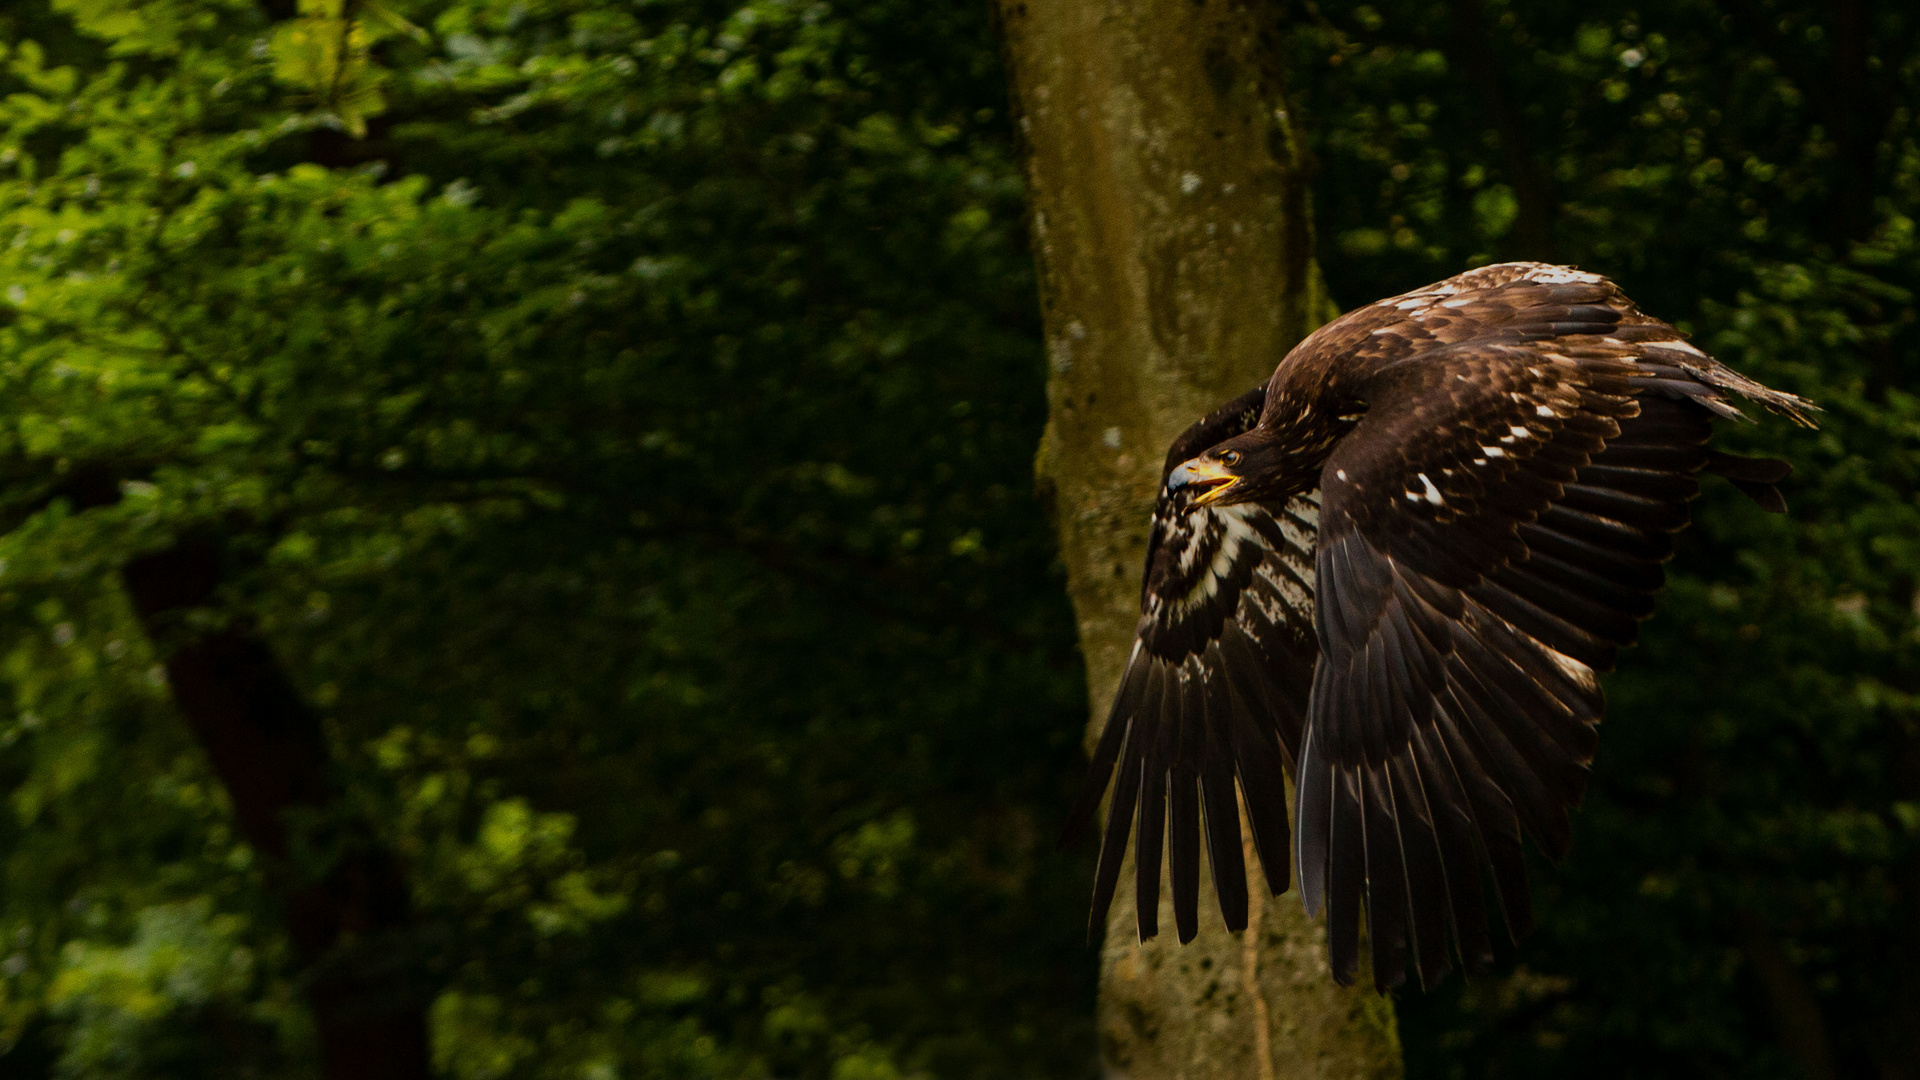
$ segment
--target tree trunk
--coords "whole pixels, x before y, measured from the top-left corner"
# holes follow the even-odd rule
[[[339,814],[330,756],[323,731],[263,639],[241,619],[212,629],[194,625],[188,615],[212,603],[221,580],[223,555],[217,542],[185,539],[172,548],[134,559],[122,575],[136,614],[163,661],[174,701],[203,748],[231,800],[239,832],[261,857],[270,883],[284,905],[289,938],[306,970],[300,980],[313,1013],[325,1080],[427,1080],[430,1074],[424,991],[411,976],[402,938],[411,923],[410,898],[402,869],[361,823]]]
[[[1147,524],[1166,446],[1188,423],[1268,377],[1280,358],[1329,309],[1311,262],[1307,201],[1282,92],[1278,7],[1216,0],[998,0],[1027,166],[1048,347],[1050,419],[1036,467],[1053,507],[1082,640],[1096,736],[1126,658],[1136,620]],[[1248,1078],[1399,1077],[1401,1070],[1391,1002],[1364,989],[1339,989],[1328,974],[1324,934],[1291,894],[1253,905],[1245,935],[1228,935],[1203,892],[1201,934],[1185,948],[1168,936],[1136,945],[1130,903],[1115,903],[1103,951],[1100,1012],[1101,1053],[1108,1072],[1140,1080],[1177,1077]]]

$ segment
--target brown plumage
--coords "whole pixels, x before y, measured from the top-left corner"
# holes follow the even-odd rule
[[[1492,959],[1482,866],[1513,937],[1532,925],[1521,833],[1557,860],[1569,846],[1569,812],[1583,793],[1603,704],[1598,681],[1649,613],[1702,470],[1726,476],[1768,510],[1785,510],[1775,484],[1791,471],[1785,462],[1734,457],[1706,446],[1715,419],[1744,417],[1728,395],[1744,397],[1810,426],[1810,403],[1750,381],[1701,353],[1670,326],[1641,313],[1607,280],[1569,268],[1522,263],[1485,267],[1345,315],[1290,351],[1269,381],[1194,425],[1170,448],[1152,527],[1136,642],[1068,832],[1085,827],[1118,769],[1095,885],[1093,926],[1104,924],[1130,834],[1136,837],[1136,909],[1141,938],[1156,935],[1164,835],[1180,941],[1197,933],[1198,868],[1203,840],[1226,926],[1245,927],[1248,897],[1235,796],[1236,778],[1269,888],[1288,887],[1287,776],[1298,788],[1292,847],[1308,912],[1326,908],[1333,975],[1345,983],[1357,971],[1360,910],[1364,898],[1376,986],[1403,982],[1409,950],[1423,985],[1433,985],[1459,959],[1471,970]]]

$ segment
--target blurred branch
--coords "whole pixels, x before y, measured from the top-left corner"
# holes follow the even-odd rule
[[[332,824],[324,837],[291,830],[289,817],[298,814],[325,820],[336,799],[330,751],[318,720],[305,705],[262,637],[242,618],[210,631],[191,625],[186,616],[211,603],[224,575],[225,552],[213,538],[187,538],[165,550],[136,558],[122,571],[127,593],[166,670],[173,700],[197,738],[231,800],[239,832],[267,863],[270,879],[285,904],[288,935],[308,970],[303,987],[314,1014],[326,1080],[426,1080],[430,1075],[424,999],[395,968],[401,952],[391,946],[411,924],[410,893],[401,867],[361,823]],[[292,858],[296,849],[312,846],[332,855],[318,876]]]
[[[571,505],[573,515],[618,534],[647,541],[698,545],[702,550],[730,550],[774,573],[818,593],[833,604],[852,606],[879,620],[926,633],[957,630],[1016,654],[1044,653],[1050,666],[1065,668],[1076,662],[1071,650],[967,610],[956,597],[935,595],[928,606],[901,603],[903,597],[920,595],[921,577],[906,577],[885,560],[829,543],[797,547],[759,529],[682,513],[636,526],[630,505],[578,488],[579,473],[481,472],[423,480],[382,471],[335,467],[331,470],[364,492],[390,495],[385,504],[396,510],[429,504],[481,503],[504,499],[540,502],[542,496]],[[117,505],[127,482],[148,480],[158,464],[151,461],[103,461],[82,463],[61,474],[57,462],[43,459],[23,460],[0,477],[15,476],[14,483],[37,483],[41,489],[11,509],[0,509],[0,535],[17,527],[30,517],[64,498],[75,512]],[[285,522],[253,522],[250,527],[267,535],[278,531]]]
[[[1742,908],[1737,915],[1745,955],[1772,1008],[1781,1051],[1798,1064],[1805,1080],[1837,1080],[1838,1072],[1833,1059],[1824,1017],[1816,999],[1766,922],[1755,913]]]
[[[1511,93],[1490,44],[1481,0],[1451,0],[1455,69],[1462,70],[1483,101],[1487,118],[1499,141],[1503,165],[1513,186],[1518,206],[1511,254],[1517,257],[1548,262],[1556,261],[1552,229],[1558,206],[1549,177],[1532,151],[1523,119],[1512,103]]]

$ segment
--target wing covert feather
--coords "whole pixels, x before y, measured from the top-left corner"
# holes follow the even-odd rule
[[[1487,867],[1511,933],[1524,933],[1530,914],[1518,836],[1525,831],[1553,858],[1570,844],[1569,812],[1583,794],[1603,703],[1598,680],[1650,610],[1672,531],[1685,525],[1715,412],[1684,395],[1641,387],[1639,366],[1620,357],[1566,358],[1527,345],[1468,342],[1383,368],[1369,386],[1370,412],[1329,457],[1322,478],[1324,504],[1316,563],[1321,587],[1315,619],[1323,653],[1308,708],[1308,749],[1299,782],[1302,798],[1333,797],[1300,810],[1297,855],[1308,910],[1328,909],[1336,978],[1351,978],[1358,965],[1351,920],[1364,899],[1376,986],[1401,983],[1409,956],[1428,986],[1451,969],[1455,952],[1470,970],[1490,959],[1481,874]],[[1365,872],[1357,872],[1348,845],[1359,843]]]

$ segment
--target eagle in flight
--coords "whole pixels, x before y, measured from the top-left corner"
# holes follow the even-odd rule
[[[1345,984],[1357,973],[1363,898],[1376,988],[1403,983],[1410,951],[1422,985],[1433,986],[1459,960],[1470,971],[1492,961],[1484,865],[1508,933],[1517,940],[1532,927],[1521,833],[1558,861],[1570,845],[1569,813],[1584,791],[1604,704],[1599,681],[1649,614],[1702,471],[1723,475],[1769,511],[1781,512],[1786,461],[1730,456],[1707,445],[1716,419],[1744,419],[1734,395],[1811,426],[1809,401],[1762,386],[1712,359],[1597,275],[1547,264],[1511,263],[1481,268],[1347,314],[1310,335],[1284,358],[1270,380],[1195,424],[1171,445],[1153,518],[1136,639],[1083,790],[1069,818],[1069,836],[1084,829],[1117,774],[1096,874],[1092,926],[1104,925],[1132,834],[1139,935],[1157,935],[1164,836],[1179,941],[1195,936],[1201,838],[1227,928],[1244,929],[1249,899],[1235,778],[1267,884],[1276,895],[1288,887],[1289,840],[1309,914],[1326,909],[1332,974]],[[1284,777],[1297,791],[1291,838]]]

